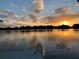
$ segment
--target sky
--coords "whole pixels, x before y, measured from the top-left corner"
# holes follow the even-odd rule
[[[58,15],[61,16],[59,15],[64,15],[65,18],[65,15],[70,14],[72,14],[79,13],[79,5],[77,1],[75,0],[44,0],[44,9],[40,12],[35,14],[35,15],[37,18],[35,18],[33,18],[38,20],[39,21],[41,20],[37,19],[39,18],[39,17],[36,16],[39,15],[41,17],[43,18],[41,18],[40,19],[44,18],[45,19],[47,19],[44,17],[47,17],[52,16],[53,19],[53,16]],[[25,20],[26,19],[22,20],[23,17],[24,17],[28,18],[29,14],[33,13],[34,7],[33,0],[0,0],[0,11],[1,9],[0,14],[4,13],[2,14],[5,14],[7,11],[7,13],[11,13],[12,14],[13,13],[17,15],[18,15],[18,16],[21,20],[22,21],[16,21],[18,25],[19,24],[22,23],[23,25],[27,24],[31,24],[28,22],[29,23],[24,22],[20,22]],[[13,27],[15,23],[14,22],[10,20],[10,22],[8,19],[8,23],[7,22],[3,22],[8,24],[10,24],[12,22]],[[59,18],[58,20],[54,19],[56,20],[52,20],[52,22],[55,21],[58,22]],[[78,21],[78,17],[77,16],[77,20],[76,23]],[[41,22],[46,23],[44,22],[45,20],[44,20]],[[55,17],[57,18],[59,16]],[[35,25],[37,24],[36,22]],[[11,17],[10,15],[9,17]],[[33,17],[32,15],[32,19]],[[74,18],[76,18],[75,16]],[[52,19],[48,19],[50,20]],[[50,22],[51,22],[51,21],[48,21]],[[3,10],[5,11],[2,11]],[[72,20],[72,17],[71,18]],[[29,19],[28,20],[29,22]]]
[[[32,11],[33,7],[33,5],[32,0],[0,0],[0,8],[8,10],[11,10],[9,11],[22,15],[20,14],[24,14],[23,13],[22,9],[25,8],[26,12],[26,16],[28,13],[28,12]],[[44,0],[44,3],[45,7],[43,8],[45,8],[41,13],[42,15],[46,15],[46,16],[54,14],[54,10],[60,7],[62,7],[74,4],[74,3],[78,3],[77,2],[76,0]]]

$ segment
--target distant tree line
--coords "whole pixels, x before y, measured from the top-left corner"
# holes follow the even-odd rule
[[[79,29],[79,24],[75,24],[72,26],[67,25],[55,26],[51,25],[43,26],[25,26],[10,28],[12,27],[1,28],[0,26],[0,30],[37,30],[37,29],[41,30],[48,29],[46,30],[55,29]]]

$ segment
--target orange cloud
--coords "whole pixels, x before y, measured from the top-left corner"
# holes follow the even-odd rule
[[[33,22],[33,19],[31,19],[23,21],[22,20],[20,21],[16,21],[16,25],[19,26],[33,26],[46,25],[55,25],[53,26],[64,25],[62,24],[67,25],[73,26],[71,25],[78,23],[79,23],[79,14],[72,14],[68,15],[63,15],[57,16],[53,17],[55,16],[51,16],[47,17],[49,16],[41,18],[40,18],[35,22]],[[48,20],[48,21],[47,22],[47,20]]]
[[[57,25],[55,26],[63,24],[64,22],[67,23],[69,24],[67,25],[72,25],[76,23],[79,23],[79,14],[76,14],[72,15],[66,15],[58,16],[51,18],[52,19],[48,22],[52,24],[53,25]],[[65,25],[66,25],[66,24],[65,23]]]

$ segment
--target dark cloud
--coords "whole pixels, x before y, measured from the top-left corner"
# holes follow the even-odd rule
[[[0,20],[1,23],[3,23],[3,20]]]
[[[79,3],[79,0],[76,1]]]
[[[62,7],[55,10],[56,15],[57,14],[66,14],[70,13],[71,9],[70,7]]]

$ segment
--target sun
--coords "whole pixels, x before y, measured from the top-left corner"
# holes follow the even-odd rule
[[[61,25],[70,25],[68,21],[64,21],[59,24]]]

